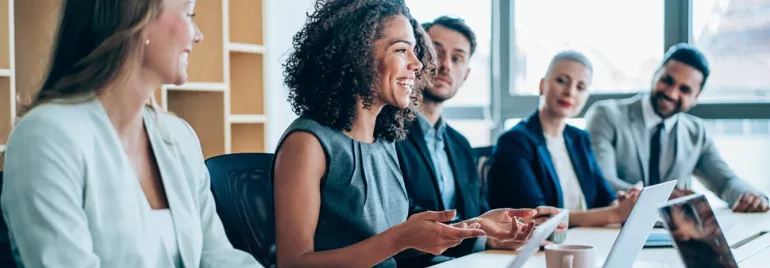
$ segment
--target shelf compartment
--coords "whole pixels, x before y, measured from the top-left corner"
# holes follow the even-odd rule
[[[232,153],[255,152],[265,152],[264,124],[258,123],[256,124],[231,124],[231,149]]]
[[[189,57],[188,74],[188,82],[224,82],[224,74],[223,70],[224,62],[223,20],[222,3],[223,0],[207,0],[205,1],[197,1],[196,8],[197,14],[194,19],[203,34],[204,38],[202,42],[193,46],[193,50]]]
[[[230,57],[230,114],[244,114],[255,115],[264,114],[264,100],[263,65],[263,55],[259,54],[254,54],[231,52]]]
[[[9,8],[9,0],[0,0],[0,18],[5,18],[0,20],[0,69],[10,69],[11,56],[10,45],[11,40],[10,31],[10,18],[12,18]]]
[[[39,90],[48,70],[48,65],[56,30],[58,29],[61,1],[40,1],[18,0],[13,2],[14,6],[13,14],[14,20],[14,60],[15,64],[13,72],[15,79],[15,93],[21,104],[28,104]]]
[[[263,23],[262,18],[264,17],[262,0],[229,0],[229,34],[230,38],[229,42],[250,44],[257,45],[264,45],[263,34]]]
[[[225,153],[225,133],[224,94],[223,92],[185,91],[168,91],[167,95],[168,111],[178,116],[188,122],[195,131],[200,140],[205,158],[223,154]]]

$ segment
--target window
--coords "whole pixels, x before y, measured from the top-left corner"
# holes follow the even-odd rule
[[[492,127],[488,111],[490,103],[491,79],[491,45],[492,23],[491,19],[492,9],[492,0],[476,1],[469,5],[467,0],[406,0],[407,5],[415,18],[422,23],[432,21],[437,18],[444,15],[452,17],[462,18],[475,33],[477,44],[475,52],[469,62],[471,70],[469,76],[455,96],[446,102],[445,114],[464,115],[459,118],[447,118],[447,122],[464,135],[474,147],[486,146],[490,145],[490,131]],[[469,107],[473,115],[468,116]]]
[[[514,94],[527,95],[537,95],[539,82],[546,70],[552,56],[560,51],[570,49],[581,51],[591,60],[594,68],[592,91],[617,93],[636,92],[649,88],[651,78],[663,56],[664,22],[663,0],[646,1],[589,0],[585,1],[563,0],[538,0],[536,1],[515,1],[513,10],[515,50],[511,52],[515,59],[514,63],[516,75],[513,86]]]
[[[740,119],[738,120],[705,120],[708,133],[712,138],[723,157],[733,171],[737,174],[739,178],[766,192],[770,192],[770,180],[765,179],[770,171],[770,166],[766,165],[770,162],[770,120],[766,119]]]
[[[693,43],[702,50],[709,60],[712,71],[701,99],[710,100],[731,101],[735,100],[744,101],[770,101],[770,0],[697,0],[692,3],[692,31]]]
[[[471,6],[466,0],[407,0],[406,2],[413,16],[422,23],[431,21],[445,15],[464,19],[476,35],[477,43],[476,51],[470,61],[471,71],[468,78],[455,97],[447,101],[447,106],[488,106],[490,101],[490,74],[491,68],[490,64],[491,54],[491,0],[474,2]]]

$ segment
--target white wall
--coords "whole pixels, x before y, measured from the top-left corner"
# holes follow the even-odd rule
[[[266,152],[274,152],[281,136],[290,123],[297,117],[292,111],[287,99],[288,95],[288,90],[283,83],[283,69],[282,65],[291,49],[293,35],[300,30],[306,20],[306,14],[313,6],[315,0],[293,0],[289,1],[279,0],[268,0],[264,6],[265,24],[265,39],[267,51],[265,55],[267,111],[268,119]]]

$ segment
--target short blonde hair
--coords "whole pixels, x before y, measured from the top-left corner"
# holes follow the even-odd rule
[[[549,64],[547,69],[546,76],[551,73],[553,69],[558,63],[566,61],[571,61],[579,63],[583,65],[588,69],[591,74],[593,73],[593,69],[592,64],[588,58],[583,53],[573,50],[565,50],[567,51],[562,51],[556,54],[551,60]]]

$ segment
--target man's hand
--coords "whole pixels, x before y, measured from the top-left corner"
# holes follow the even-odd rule
[[[557,208],[548,206],[540,206],[535,209],[538,213],[532,218],[526,218],[523,220],[530,220],[530,219],[535,221],[535,226],[539,226],[548,220],[553,216],[559,213],[561,211]],[[562,221],[557,227],[556,231],[554,231],[558,233],[563,232],[568,228],[568,223]]]
[[[755,193],[744,193],[737,199],[732,208],[733,212],[764,212],[768,211],[769,207],[766,197],[760,195]]]

